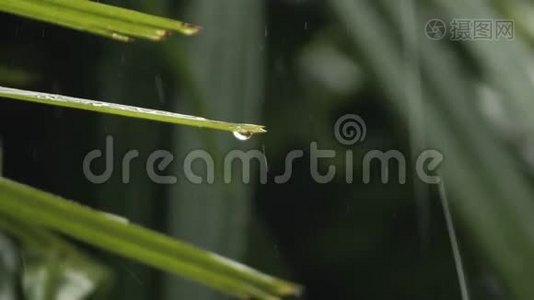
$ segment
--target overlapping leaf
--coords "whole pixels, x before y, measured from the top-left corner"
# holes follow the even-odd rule
[[[125,222],[59,197],[4,178],[0,178],[0,213],[16,219],[28,220],[32,223],[50,229],[109,251],[147,264],[165,271],[192,279],[227,293],[243,298],[268,299],[277,299],[286,295],[294,295],[300,293],[300,287],[295,284],[272,277],[245,266],[150,230]]]
[[[143,13],[96,2],[75,0],[1,0],[0,5],[0,11],[55,24],[74,29],[88,32],[121,41],[130,41],[136,38],[158,41],[175,32],[187,35],[193,35],[199,32],[200,27],[195,25]]]

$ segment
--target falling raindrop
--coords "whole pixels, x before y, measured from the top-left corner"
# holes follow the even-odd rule
[[[161,102],[159,103],[164,103],[165,101],[165,96],[163,86],[163,82],[161,77],[159,74],[154,77],[154,80],[159,101]]]
[[[245,141],[251,138],[253,134],[251,132],[247,131],[234,131],[233,133],[234,137],[241,141]]]

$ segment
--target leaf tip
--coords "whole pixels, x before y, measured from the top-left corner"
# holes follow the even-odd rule
[[[178,31],[184,34],[184,35],[191,36],[197,35],[202,29],[202,26],[197,25],[185,22],[180,22],[178,26]]]

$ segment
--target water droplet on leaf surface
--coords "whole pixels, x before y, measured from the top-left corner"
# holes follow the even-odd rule
[[[245,141],[251,138],[253,134],[251,132],[247,131],[234,131],[233,133],[234,137],[238,139],[238,140]]]

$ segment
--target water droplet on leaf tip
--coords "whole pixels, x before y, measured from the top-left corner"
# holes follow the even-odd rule
[[[234,131],[233,133],[234,137],[241,141],[245,141],[251,138],[253,134],[251,132],[247,131]]]

